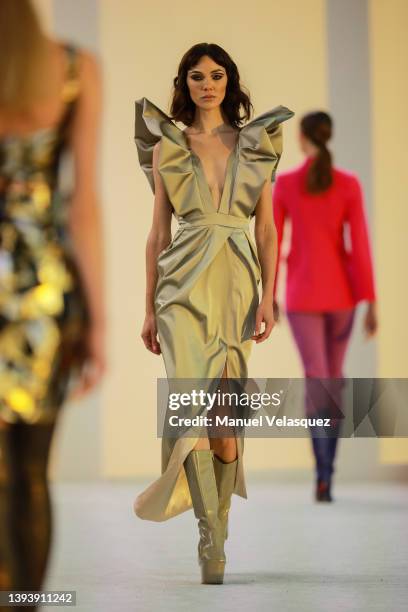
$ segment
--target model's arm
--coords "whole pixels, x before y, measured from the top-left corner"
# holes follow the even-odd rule
[[[83,372],[81,380],[75,392],[75,396],[81,395],[92,388],[100,379],[105,368],[105,313],[103,272],[104,268],[101,215],[96,182],[96,167],[101,109],[101,79],[98,65],[92,54],[81,52],[80,90],[70,135],[70,143],[74,161],[75,181],[73,196],[70,203],[68,224],[81,277],[83,282],[91,317],[89,335],[87,339],[90,363],[92,367]]]
[[[160,149],[160,141],[155,146],[153,152],[153,172],[155,191],[152,225],[148,237],[146,247],[146,310],[145,319],[141,335],[144,343],[147,349],[156,354],[161,354],[160,344],[157,339],[157,330],[155,312],[154,298],[157,282],[157,258],[159,254],[171,241],[171,227],[172,207],[167,195],[160,175],[158,171],[158,160]]]
[[[276,300],[280,263],[281,247],[284,231],[285,221],[287,214],[284,202],[282,184],[282,179],[278,177],[275,184],[273,192],[273,201],[272,206],[274,215],[274,219],[277,233],[277,249],[276,268],[273,293],[275,319],[279,320],[279,307]]]
[[[367,337],[373,336],[376,332],[378,326],[376,306],[376,297],[371,250],[368,229],[365,212],[363,194],[361,186],[357,177],[353,177],[351,184],[351,195],[349,199],[349,204],[347,212],[347,219],[350,228],[351,244],[350,262],[351,278],[354,297],[358,300],[364,300],[368,302],[367,310],[364,319],[364,329]]]
[[[269,179],[265,184],[255,210],[255,238],[259,260],[261,265],[262,281],[262,297],[257,311],[255,335],[252,338],[258,343],[267,339],[272,331],[275,321],[273,314],[273,295],[277,254],[277,234],[273,216],[273,212],[271,204],[272,192],[271,182]],[[260,331],[261,323],[265,322],[265,330],[261,333]]]

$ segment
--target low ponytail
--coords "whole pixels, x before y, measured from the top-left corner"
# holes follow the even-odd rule
[[[327,190],[331,185],[333,181],[332,170],[332,154],[325,144],[331,139],[333,123],[331,117],[325,112],[320,111],[307,114],[302,119],[300,124],[303,135],[315,145],[318,149],[317,153],[309,167],[306,180],[306,188],[309,193],[320,193]]]

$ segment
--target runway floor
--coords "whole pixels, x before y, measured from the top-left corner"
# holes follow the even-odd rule
[[[233,612],[242,610],[288,612],[405,612],[408,608],[408,487],[394,484],[340,484],[335,491],[336,501],[332,504],[316,504],[312,498],[310,485],[257,481],[248,484],[248,501],[234,496],[230,522],[230,536],[226,544],[227,562],[225,585],[200,585],[196,557],[197,533],[196,520],[191,510],[165,523],[144,522],[133,515],[132,504],[135,495],[146,483],[66,483],[53,485],[55,517],[54,526],[54,543],[46,589],[76,590],[78,611],[95,612],[180,612]]]

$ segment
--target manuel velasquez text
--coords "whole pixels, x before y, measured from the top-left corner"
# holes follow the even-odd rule
[[[307,427],[311,426],[330,427],[331,418],[290,418],[285,416],[281,417],[262,415],[252,418],[248,418],[221,416],[210,417],[206,416],[198,416],[191,418],[180,417],[176,415],[173,415],[168,418],[170,426],[178,427],[182,426],[186,427],[198,427],[218,426],[223,427],[227,426],[232,427],[261,427],[265,426],[288,427]]]

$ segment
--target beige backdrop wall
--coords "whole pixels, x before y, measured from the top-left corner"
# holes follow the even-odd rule
[[[408,286],[406,278],[408,210],[407,202],[408,124],[406,105],[408,97],[408,40],[406,34],[406,25],[408,21],[408,3],[404,0],[370,0],[370,35],[372,94],[372,117],[375,211],[377,243],[378,283],[381,297],[380,306],[381,326],[379,336],[379,377],[408,377],[408,327],[406,321],[406,307],[408,300]],[[381,441],[381,462],[395,464],[408,462],[408,439]]]
[[[108,347],[110,370],[100,397],[96,396],[100,412],[98,419],[91,422],[85,413],[96,397],[78,406],[67,406],[69,427],[63,425],[55,454],[57,476],[77,478],[83,476],[83,466],[92,461],[86,448],[91,435],[99,441],[90,448],[97,448],[97,475],[113,478],[156,475],[160,467],[160,441],[155,438],[156,408],[156,378],[165,376],[162,360],[144,350],[140,335],[144,312],[144,248],[151,221],[153,199],[145,178],[139,168],[133,140],[134,100],[145,95],[166,112],[170,98],[171,85],[180,57],[188,47],[199,41],[217,42],[226,48],[238,63],[243,81],[250,88],[256,115],[280,103],[295,109],[298,117],[285,124],[285,150],[280,169],[293,166],[301,159],[296,140],[297,121],[303,112],[328,105],[328,75],[326,5],[324,0],[259,1],[251,4],[229,0],[222,3],[210,1],[201,6],[199,15],[190,1],[146,3],[131,0],[72,3],[64,1],[65,10],[72,11],[71,23],[84,32],[82,5],[86,4],[88,18],[94,12],[99,28],[99,53],[103,62],[105,102],[101,164],[103,206],[106,224],[108,275],[108,314],[111,325]],[[403,306],[406,302],[403,251],[407,215],[403,192],[405,144],[408,136],[404,105],[407,86],[401,76],[406,73],[407,41],[403,39],[402,24],[406,22],[408,7],[404,0],[367,0],[369,5],[370,48],[372,88],[372,137],[374,145],[375,251],[380,298],[381,327],[378,342],[379,376],[405,375],[407,367],[407,335]],[[262,346],[254,346],[250,366],[250,376],[301,376],[300,364],[285,321]],[[247,440],[245,459],[248,469],[274,470],[312,466],[308,441]],[[376,445],[375,457],[370,458],[374,470],[387,463],[399,464],[408,461],[407,442],[390,440]],[[350,474],[354,463],[361,464],[365,459],[364,446],[353,444],[353,453],[348,440],[339,463],[348,457]],[[36,0],[50,29],[63,0]],[[72,450],[70,455],[59,450],[64,447]]]

